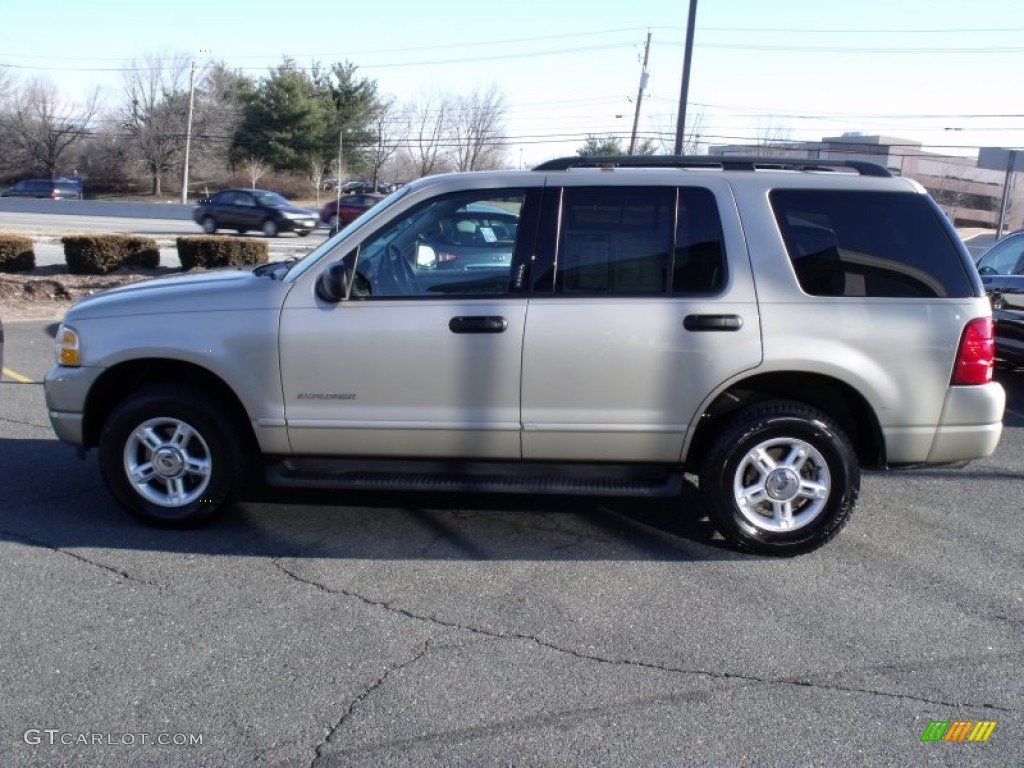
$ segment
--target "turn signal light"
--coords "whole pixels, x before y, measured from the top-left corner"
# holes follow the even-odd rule
[[[59,365],[74,367],[79,366],[79,354],[80,348],[78,335],[73,329],[62,324],[58,329],[55,341],[55,348],[57,361]]]

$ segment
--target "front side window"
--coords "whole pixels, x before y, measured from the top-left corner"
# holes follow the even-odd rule
[[[974,289],[964,261],[942,220],[942,215],[926,196],[920,194],[845,190],[798,189],[777,189],[770,193],[771,205],[801,288],[805,293],[816,296],[848,297],[939,298],[972,296]]]
[[[501,296],[510,293],[514,256],[520,232],[519,224],[526,193],[520,190],[483,190],[443,196],[418,205],[399,219],[390,223],[361,244],[357,258],[355,286],[363,297],[382,298],[465,296]]]

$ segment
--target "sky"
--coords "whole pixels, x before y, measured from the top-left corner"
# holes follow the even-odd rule
[[[647,87],[642,97],[638,136],[673,142],[680,96],[688,7],[687,0],[602,3],[591,0],[523,0],[513,3],[409,0],[287,3],[262,0],[173,0],[159,4],[137,0],[0,0],[0,63],[20,81],[42,76],[53,81],[67,100],[80,101],[95,86],[109,109],[116,109],[121,70],[145,54],[183,53],[200,63],[217,59],[258,78],[288,55],[300,66],[348,60],[357,66],[357,74],[376,81],[381,92],[403,102],[442,92],[464,95],[496,85],[505,98],[509,165],[529,166],[551,157],[574,154],[588,135],[618,136],[626,147],[632,129],[647,34],[651,35]],[[774,140],[812,140],[849,132],[896,136],[948,154],[973,154],[979,146],[1024,147],[1024,22],[1017,0],[860,0],[844,3],[798,0],[698,0],[687,113],[702,146]]]

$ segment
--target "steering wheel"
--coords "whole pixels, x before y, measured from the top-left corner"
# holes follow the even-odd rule
[[[385,254],[385,262],[392,281],[400,295],[414,295],[418,293],[416,277],[409,262],[404,256],[400,247],[392,243],[387,246]]]

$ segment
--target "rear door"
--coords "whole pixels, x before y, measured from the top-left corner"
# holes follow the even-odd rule
[[[730,376],[759,364],[761,357],[759,321],[749,263],[736,219],[720,216],[719,209],[734,210],[728,186],[715,177],[695,186],[587,186],[584,178],[547,191],[543,221],[556,225],[543,231],[526,330],[523,364],[523,455],[526,460],[564,460],[678,462],[684,438],[704,399]]]

